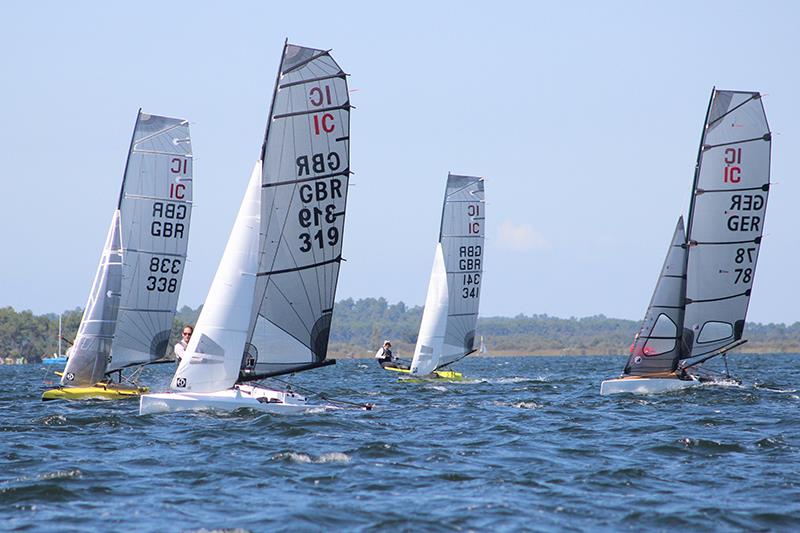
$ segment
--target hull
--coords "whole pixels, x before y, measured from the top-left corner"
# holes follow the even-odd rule
[[[233,411],[239,409],[244,408],[273,413],[299,413],[316,406],[307,404],[303,396],[290,392],[280,391],[249,385],[237,385],[230,389],[209,393],[181,393],[171,392],[141,395],[139,415],[182,411],[205,410]]]
[[[396,372],[409,375],[408,377],[404,376],[400,377],[404,381],[413,382],[434,381],[438,380],[455,381],[462,381],[464,376],[460,373],[455,371],[442,370],[438,370],[426,376],[416,376],[411,377],[410,369],[388,367],[384,367],[384,370]]]
[[[89,387],[61,387],[45,391],[42,396],[42,401],[59,400],[79,400],[94,399],[115,400],[139,397],[148,391],[149,387],[137,387],[121,384],[107,383],[100,383]]]
[[[634,376],[606,380],[601,383],[600,395],[609,395],[622,393],[641,394],[655,394],[679,390],[700,385],[700,381],[695,378],[687,379],[680,379],[676,377],[654,378],[646,378]]]

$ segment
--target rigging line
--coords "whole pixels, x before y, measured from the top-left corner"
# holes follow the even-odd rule
[[[706,123],[710,126],[718,122],[730,114],[739,109],[743,106],[759,97],[760,99],[760,93],[750,93],[751,97],[734,107],[730,109],[719,117],[712,121]],[[717,91],[721,93],[724,92],[730,92],[734,93],[735,91]],[[749,94],[744,92],[736,92],[738,94]]]
[[[298,320],[306,330],[310,339],[311,331],[308,325],[296,308],[286,295],[276,283],[272,282],[272,284],[276,290],[284,299],[296,316]],[[305,342],[289,331],[282,327],[277,325],[274,321],[275,320],[267,319],[272,323],[302,344],[310,349]],[[310,298],[308,298],[309,308],[311,305]]]
[[[334,403],[340,403],[340,404],[356,406],[370,411],[374,406],[374,404],[368,403],[360,403],[343,400],[335,399],[327,395],[299,385],[293,384],[287,381],[276,378],[267,378],[277,381],[286,385],[290,392],[292,388],[302,391],[307,394],[316,396],[324,400]]]
[[[724,143],[716,144],[712,145],[704,144],[702,148],[704,152],[717,148],[727,146],[738,144],[743,144],[761,140],[766,141],[771,141],[771,133],[768,132],[762,136],[758,137],[739,140],[732,141]]]

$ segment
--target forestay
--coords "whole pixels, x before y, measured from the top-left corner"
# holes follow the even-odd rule
[[[185,260],[189,226],[192,166],[188,124],[185,120],[140,113],[137,117],[119,198],[101,259],[72,353],[62,378],[62,384],[73,386],[92,385],[103,378],[106,373],[129,365],[145,363],[164,356],[176,307]]]
[[[686,249],[683,217],[680,217],[643,322],[634,342],[624,373],[630,375],[645,375],[662,372],[671,372],[675,370],[681,355],[681,333],[684,320],[684,308],[683,304],[686,281]]]
[[[769,187],[771,136],[759,92],[715,91],[712,95],[701,144],[688,223],[688,256],[685,325],[687,330],[684,341],[692,349],[686,356],[695,357],[716,351],[741,338],[745,322],[763,230]]]
[[[485,202],[483,178],[449,174],[442,213],[439,237],[420,331],[411,367],[412,373],[424,375],[464,357],[475,350],[475,334],[479,305],[481,280],[483,267]]]
[[[242,362],[244,372],[253,375],[282,373],[323,364],[326,357],[334,300],[341,260],[346,203],[350,170],[349,159],[349,129],[350,107],[346,75],[327,51],[286,44],[284,49],[262,152],[261,235],[257,283],[245,357]]]

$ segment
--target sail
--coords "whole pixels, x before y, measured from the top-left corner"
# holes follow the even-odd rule
[[[689,246],[688,255],[685,326],[689,330],[683,340],[691,349],[685,357],[695,357],[713,352],[741,338],[750,297],[763,230],[769,188],[771,136],[759,92],[714,91],[711,98],[698,161],[687,229]]]
[[[480,295],[480,288],[483,266],[485,202],[483,178],[449,174],[448,178],[441,220],[439,241],[421,326],[411,372],[425,374],[452,363],[474,351],[475,337]],[[444,322],[443,333],[439,330]]]
[[[634,342],[632,350],[624,371],[628,375],[644,375],[674,371],[681,356],[681,336],[683,327],[684,309],[683,304],[686,282],[686,249],[683,217],[679,217],[674,234],[643,322]]]
[[[208,295],[184,355],[171,383],[172,389],[197,392],[211,392],[231,388],[238,378],[245,344],[247,338],[255,290],[259,240],[261,185],[261,163],[259,160],[253,170],[245,195]]]
[[[286,44],[284,48],[262,152],[263,168],[262,172],[260,257],[253,310],[242,371],[252,375],[281,373],[323,364],[326,357],[334,300],[340,267],[349,176],[349,122],[350,108],[346,75],[327,51]]]
[[[445,341],[448,313],[449,295],[445,262],[441,243],[437,243],[433,265],[420,328],[413,358],[410,369],[412,373],[423,375],[433,372],[441,359]]]
[[[92,287],[73,346],[61,379],[61,384],[67,386],[91,386],[103,379],[108,359],[110,355],[120,298],[120,290],[122,282],[122,259],[120,247],[120,212],[115,210]]]
[[[188,121],[181,119],[139,113],[134,132],[119,202],[122,241],[123,275],[119,311],[108,372],[132,365],[150,362],[165,357],[186,263],[192,196],[192,156]]]

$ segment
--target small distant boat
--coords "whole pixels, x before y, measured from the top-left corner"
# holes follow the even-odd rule
[[[143,365],[169,361],[165,357],[180,290],[187,250],[192,194],[192,158],[188,122],[182,119],[146,114],[139,111],[133,133],[120,192],[91,292],[61,380],[61,386],[44,392],[42,400],[99,398],[112,399],[137,396],[148,389],[135,383],[136,376]],[[122,370],[129,367],[140,367],[127,376],[124,384]],[[111,373],[118,373],[118,382],[112,382]]]
[[[65,364],[67,361],[67,355],[62,353],[62,342],[63,338],[62,333],[62,317],[63,316],[59,315],[58,329],[57,348],[57,353],[52,354],[52,356],[43,358],[42,363],[47,365],[56,364]]]
[[[705,381],[720,381],[731,377],[702,368],[703,363],[728,352],[747,341],[742,338],[761,242],[769,188],[771,137],[760,93],[713,90],[699,149],[686,234],[682,218],[678,221],[668,253],[640,331],[636,336],[622,377],[601,382],[601,395],[621,393],[657,393],[693,387]]]
[[[436,246],[434,260],[423,315],[413,359],[409,368],[385,366],[386,370],[408,374],[411,379],[435,379],[458,380],[463,378],[462,374],[447,368],[475,351],[475,334],[479,307],[484,255],[484,229],[485,211],[484,178],[449,174],[442,211],[439,240]]]
[[[140,414],[201,409],[231,410],[245,408],[276,413],[301,412],[311,407],[304,396],[288,390],[276,390],[254,383],[272,377],[314,369],[336,363],[326,357],[337,282],[340,268],[349,176],[349,128],[350,106],[346,75],[327,51],[286,44],[283,50],[264,141],[226,247],[189,344],[171,382],[171,392],[141,395]]]

